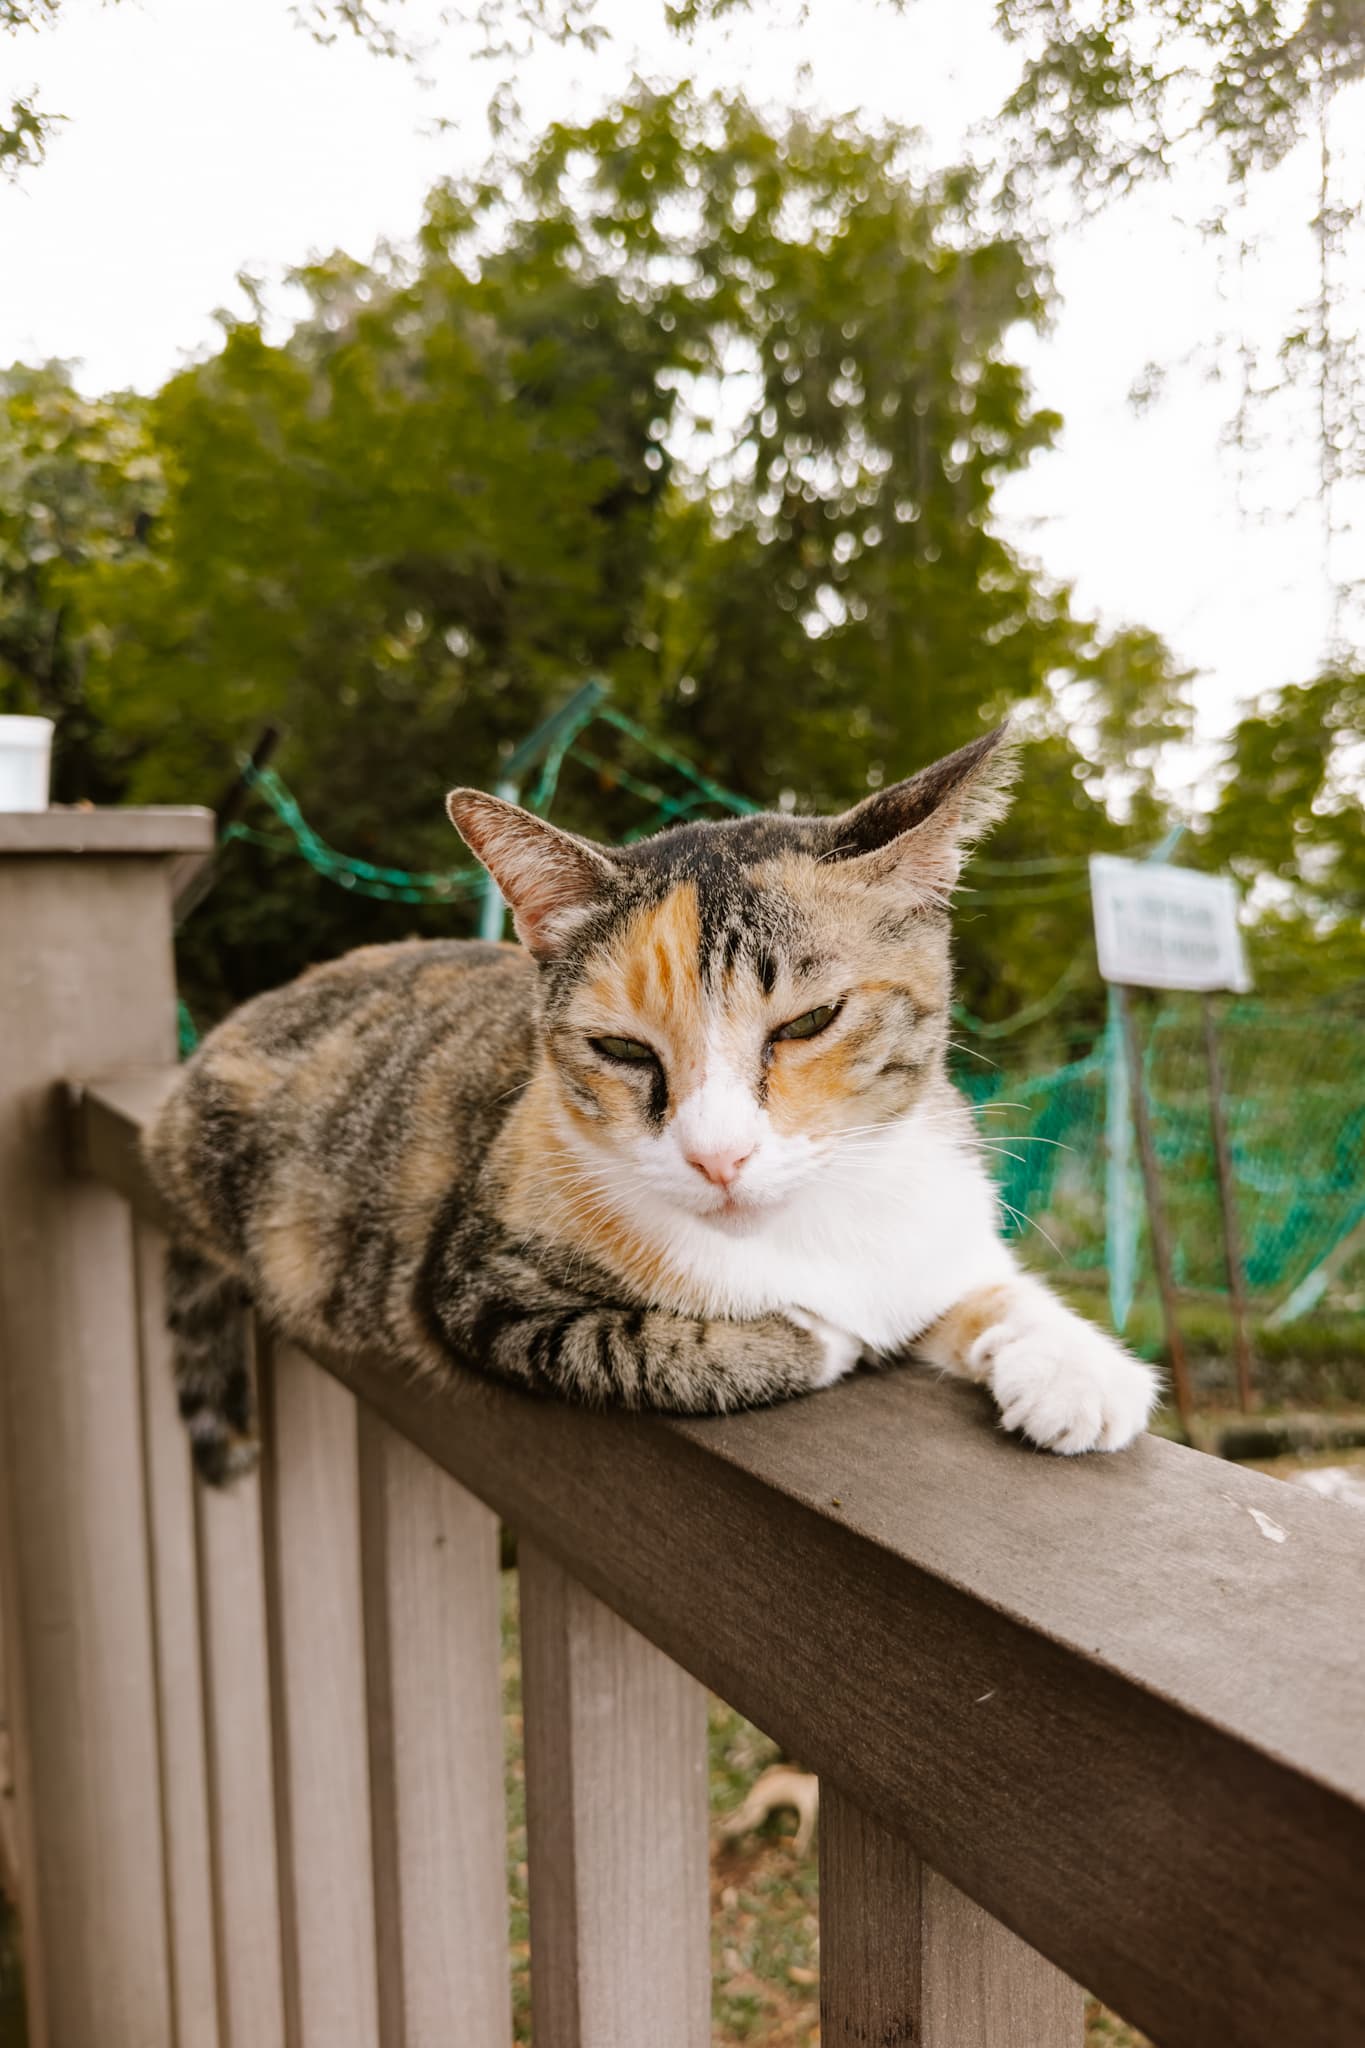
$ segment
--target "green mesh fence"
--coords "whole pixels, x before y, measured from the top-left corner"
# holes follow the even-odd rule
[[[1285,1318],[1329,1299],[1348,1306],[1365,1270],[1365,1111],[1360,1084],[1360,1022],[1348,1013],[1295,1011],[1243,1000],[1219,1008],[1218,1031],[1236,1207],[1248,1287],[1260,1310]],[[977,1104],[1012,1235],[1031,1239],[1029,1262],[1063,1272],[1107,1271],[1116,1321],[1122,1326],[1135,1288],[1150,1282],[1150,1246],[1129,1111],[1121,1038],[1112,1026],[1087,1056],[1057,1070],[1025,1077],[965,1071],[955,1077]],[[1178,1287],[1192,1293],[1225,1294],[1227,1281],[1201,1007],[1197,999],[1171,997],[1138,1008],[1143,1067]]]
[[[1325,1302],[1348,1306],[1365,1297],[1365,1110],[1358,1081],[1360,1021],[1348,1013],[1290,1011],[1243,1000],[1218,1006],[1225,1107],[1247,1284],[1261,1319],[1286,1322]],[[1149,1234],[1132,1130],[1123,1040],[1111,999],[1109,1029],[1085,1057],[1049,1072],[1025,1074],[970,1064],[955,1077],[977,1105],[1011,1235],[1029,1239],[1031,1262],[1055,1271],[1106,1280],[1114,1323],[1123,1329],[1136,1294],[1151,1285]],[[1138,1002],[1145,1072],[1178,1287],[1190,1293],[1224,1295],[1228,1287],[1211,1125],[1202,1011],[1198,998]],[[708,811],[741,815],[755,808],[602,698],[599,689],[556,735],[525,801],[544,816],[550,809],[569,761],[651,807],[627,840]],[[274,815],[271,830],[235,821],[223,835],[302,857],[323,879],[352,893],[414,903],[469,901],[485,888],[484,871],[471,861],[436,873],[381,866],[338,851],[314,830],[280,776],[245,762],[242,774]],[[1004,1021],[986,1024],[955,1007],[954,1021],[990,1050],[1052,1017],[1090,970],[1081,959],[1035,1002]],[[651,764],[645,775],[588,749],[582,736],[592,724],[610,726]],[[1005,864],[978,861],[980,871],[1049,874],[1081,863],[1045,859]],[[182,1002],[178,1021],[181,1052],[193,1051],[196,1027]],[[1174,828],[1151,857],[1169,859],[1182,828]],[[1073,876],[1057,887],[1085,889]]]

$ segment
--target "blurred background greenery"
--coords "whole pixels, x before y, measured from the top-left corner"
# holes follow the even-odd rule
[[[1365,62],[1361,8],[1160,4],[1140,29],[1121,0],[1007,0],[997,24],[1020,48],[1018,83],[973,163],[911,168],[911,135],[878,121],[793,114],[677,83],[639,88],[584,123],[508,129],[481,175],[453,177],[431,192],[419,240],[364,263],[341,253],[298,270],[304,316],[271,342],[265,304],[223,322],[220,346],[149,394],[88,395],[60,363],[17,364],[0,379],[0,708],[56,717],[60,801],[212,801],[264,722],[284,729],[279,766],[324,837],[367,860],[432,871],[458,859],[439,801],[451,780],[495,781],[500,756],[591,671],[609,678],[616,703],[718,780],[759,804],[839,805],[1015,712],[1030,742],[1016,811],[973,870],[959,923],[963,1007],[988,1026],[1040,1013],[1010,1039],[1012,1061],[1032,1066],[1089,1042],[1104,1018],[1092,957],[1084,855],[1152,845],[1174,820],[1162,766],[1191,734],[1191,677],[1150,630],[1103,630],[999,534],[994,499],[1012,474],[1046,458],[1063,422],[1032,402],[1020,341],[1052,311],[1047,228],[1060,189],[1081,209],[1163,172],[1189,132],[1217,154],[1229,202],[1319,124]],[[1295,677],[1244,712],[1192,813],[1180,859],[1235,871],[1250,894],[1253,965],[1263,994],[1359,1003],[1365,980],[1360,651],[1338,632],[1317,676]],[[204,1016],[359,939],[461,928],[459,911],[355,900],[262,846],[239,845],[184,936],[182,971],[193,1008]],[[1362,471],[1357,338],[1333,325],[1329,290],[1315,331],[1286,337],[1319,380],[1324,502]],[[562,777],[556,815],[609,837],[640,817],[613,772],[629,759],[609,734],[595,770]],[[591,6],[491,0],[477,11],[490,34],[592,35]],[[307,23],[401,49],[403,15],[390,1],[319,3]],[[10,119],[9,158],[35,177],[48,116],[31,98]],[[741,0],[694,0],[668,8],[685,71],[689,34]],[[8,0],[0,26],[55,15],[59,0]]]

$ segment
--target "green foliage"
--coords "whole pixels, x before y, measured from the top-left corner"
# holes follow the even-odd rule
[[[1356,991],[1365,1002],[1365,809],[1360,736],[1365,730],[1365,671],[1333,666],[1314,680],[1272,693],[1239,722],[1231,744],[1228,778],[1198,849],[1202,864],[1231,870],[1256,892],[1257,917],[1252,933],[1253,964],[1261,988],[1292,994],[1305,986]]]
[[[16,178],[42,161],[54,128],[64,117],[47,113],[38,105],[34,92],[13,97],[6,112],[0,107],[0,177]],[[65,0],[0,0],[0,35],[15,36],[53,24],[61,12]]]
[[[452,780],[494,781],[501,747],[522,737],[587,671],[607,672],[620,705],[751,801],[835,806],[949,748],[1020,703],[1037,742],[1003,849],[1072,862],[1043,887],[992,880],[962,945],[969,1008],[990,1020],[1038,998],[1089,944],[1084,853],[1122,840],[1099,800],[1113,782],[1133,813],[1128,835],[1150,834],[1151,766],[1160,740],[1184,728],[1183,681],[1149,635],[1104,639],[992,531],[994,488],[1047,445],[1058,422],[1035,408],[1006,343],[1016,321],[1042,318],[1048,279],[1024,245],[981,224],[973,185],[959,174],[913,185],[898,130],[864,134],[850,123],[769,125],[742,101],[703,100],[682,89],[636,97],[583,127],[557,126],[527,153],[433,194],[416,264],[329,259],[297,274],[309,311],[285,342],[270,344],[256,319],[228,324],[216,355],[173,378],[155,398],[85,405],[54,370],[41,373],[41,406],[15,372],[0,476],[10,474],[15,629],[6,698],[62,712],[58,793],[152,800],[215,800],[238,748],[269,718],[290,734],[281,763],[315,827],[345,851],[397,866],[438,870],[461,858],[440,808]],[[451,913],[352,901],[264,849],[233,849],[220,889],[189,930],[185,960],[196,1003],[212,1008],[359,939],[450,927]],[[615,837],[641,821],[616,767],[627,740],[593,732],[599,769],[565,768],[557,816]],[[49,518],[54,492],[65,511],[61,548],[30,589],[31,520]],[[76,708],[93,735],[81,757],[66,742]],[[49,645],[61,648],[62,701],[42,665]],[[1090,735],[1083,755],[1066,735],[1078,719]]]
[[[227,324],[220,349],[151,398],[83,399],[59,366],[10,372],[0,385],[0,703],[57,717],[59,798],[215,801],[238,749],[270,718],[289,733],[281,764],[313,824],[337,847],[379,864],[443,871],[463,858],[440,809],[449,782],[496,780],[499,757],[591,670],[609,674],[619,706],[751,801],[834,807],[961,741],[1014,706],[1031,742],[1016,811],[969,873],[959,945],[966,1008],[988,1028],[1028,1018],[1036,1058],[1099,1029],[1084,861],[1095,848],[1152,843],[1167,823],[1154,780],[1162,746],[1186,730],[1186,681],[1150,633],[1100,634],[992,531],[995,486],[1046,447],[1057,421],[1033,408],[1007,341],[1016,320],[1043,317],[1048,278],[1024,245],[985,226],[968,179],[908,180],[901,134],[798,121],[776,128],[747,105],[650,92],[432,196],[418,260],[364,267],[340,255],[298,273],[307,314],[279,345],[254,320]],[[1198,855],[1254,881],[1299,986],[1337,985],[1359,921],[1361,843],[1346,754],[1325,755],[1322,731],[1359,721],[1360,680],[1336,676],[1264,706],[1237,733],[1232,777]],[[203,1014],[357,940],[457,928],[468,911],[357,901],[266,846],[232,848],[220,886],[186,933],[186,983]],[[556,815],[609,838],[639,828],[641,763],[624,734],[597,726],[561,776]]]
[[[0,115],[0,176],[12,177],[41,161],[54,118],[43,114],[31,96],[12,99],[7,114]]]
[[[1140,8],[1128,0],[997,0],[998,25],[1026,52],[1022,80],[1003,112],[1016,126],[1016,169],[1063,171],[1085,189],[1110,191],[1168,171],[1177,152],[1190,140],[1211,141],[1221,148],[1234,179],[1277,164],[1301,137],[1313,115],[1316,96],[1365,76],[1365,7],[1355,0],[1274,0],[1155,0]]]
[[[145,401],[127,394],[89,401],[74,390],[63,365],[0,371],[0,708],[52,717],[61,729],[60,788],[93,801],[115,801],[125,786],[128,752],[117,732],[100,718],[86,692],[87,659],[102,632],[88,595],[103,573],[144,553],[149,531],[164,494]]]

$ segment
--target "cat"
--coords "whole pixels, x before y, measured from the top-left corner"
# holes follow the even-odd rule
[[[946,1078],[951,983],[948,906],[965,850],[1004,809],[1012,759],[999,729],[832,818],[764,814],[680,825],[628,847],[601,847],[482,791],[455,790],[448,814],[510,904],[521,944],[417,940],[360,949],[249,1002],[215,1029],[187,1065],[149,1133],[147,1160],[171,1219],[167,1294],[180,1400],[200,1473],[218,1483],[251,1459],[254,1431],[240,1307],[249,1299],[270,1325],[306,1345],[379,1348],[405,1369],[440,1379],[453,1360],[521,1387],[592,1403],[695,1413],[760,1404],[830,1386],[860,1363],[909,1355],[989,1386],[1005,1428],[1060,1454],[1123,1448],[1144,1428],[1157,1396],[1156,1376],[1020,1269],[1004,1242],[971,1111]]]

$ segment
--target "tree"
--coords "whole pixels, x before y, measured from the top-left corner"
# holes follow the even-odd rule
[[[217,355],[174,378],[144,411],[157,499],[122,549],[89,549],[64,577],[65,632],[78,651],[84,703],[134,798],[212,799],[238,746],[269,716],[289,726],[288,775],[331,840],[414,870],[444,868],[460,857],[439,806],[449,781],[496,779],[499,743],[518,740],[583,673],[607,669],[618,701],[753,801],[837,805],[968,737],[1015,704],[1038,737],[1009,848],[1073,863],[1016,902],[992,902],[989,943],[970,925],[962,949],[971,1005],[997,1017],[1046,991],[1088,942],[1083,851],[1122,839],[1100,800],[1118,774],[1134,834],[1152,830],[1151,756],[1184,722],[1182,683],[1157,643],[1137,634],[1106,641],[991,531],[997,481],[1047,446],[1057,421],[1035,410],[1004,342],[1014,320],[1041,316],[1047,280],[1021,243],[983,227],[972,182],[956,174],[917,188],[904,174],[904,137],[839,123],[768,126],[742,102],[701,101],[682,90],[635,99],[433,195],[418,262],[367,269],[340,257],[300,274],[312,310],[283,346],[267,345],[256,320],[229,325]],[[191,928],[187,961],[209,1001],[223,1002],[358,938],[451,926],[453,914],[349,900],[260,849],[235,849],[220,891]],[[560,816],[608,836],[640,824],[616,740],[592,738],[601,769],[566,768]],[[1095,736],[1084,758],[1067,739],[1055,692],[1064,685]],[[63,747],[61,793],[85,794]]]
[[[151,444],[147,403],[128,393],[91,401],[75,391],[63,365],[0,371],[0,707],[52,717],[61,726],[61,775],[65,784],[93,801],[113,800],[123,788],[127,763],[110,730],[97,715],[85,689],[91,627],[83,620],[77,594],[102,571],[142,555],[163,494],[159,460]]]
[[[1300,998],[1305,992],[1348,993],[1365,1005],[1365,814],[1360,767],[1360,734],[1365,731],[1365,671],[1333,668],[1310,681],[1273,692],[1240,721],[1231,740],[1229,776],[1200,843],[1200,858],[1208,865],[1233,871],[1253,895],[1252,952],[1258,983],[1266,991]]]

